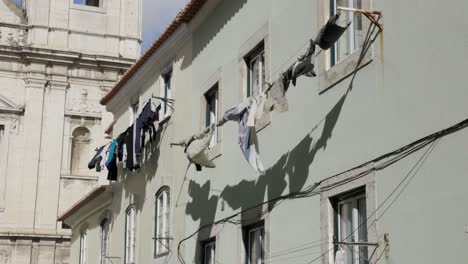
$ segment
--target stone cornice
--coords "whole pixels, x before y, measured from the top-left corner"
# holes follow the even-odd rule
[[[49,30],[47,31],[61,31],[71,33],[81,34],[85,35],[103,37],[117,38],[120,40],[133,40],[137,41],[140,43],[143,41],[139,38],[135,37],[127,36],[112,34],[103,34],[95,33],[73,29],[64,28],[56,27],[52,27],[40,25],[28,25],[30,26],[25,26],[26,28],[31,29],[37,28]],[[14,27],[16,25],[10,25]]]
[[[120,70],[126,70],[133,64],[135,60],[131,59],[100,55],[95,55],[75,52],[31,47],[15,47],[4,45],[0,45],[0,59],[4,58],[8,60],[15,60],[29,62],[37,62],[47,64],[52,63],[77,66],[82,67],[115,69]]]

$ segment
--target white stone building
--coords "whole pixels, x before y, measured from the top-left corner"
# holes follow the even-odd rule
[[[465,263],[468,258],[468,213],[466,209],[468,178],[468,91],[465,78],[468,36],[467,0],[441,0],[192,0],[145,54],[101,101],[115,117],[114,138],[129,127],[149,100],[156,102],[155,96],[175,99],[173,112],[168,108],[162,113],[165,118],[156,142],[148,142],[143,149],[141,172],[132,172],[119,167],[118,181],[95,190],[60,217],[72,227],[71,262],[77,264],[91,263],[112,264],[180,263],[184,264],[319,264],[418,264]],[[383,33],[377,36],[364,57],[357,75],[353,77],[370,21],[364,17],[341,11],[343,17],[353,24],[330,50],[317,49],[314,58],[316,77],[299,77],[286,93],[289,109],[283,113],[273,113],[270,123],[258,131],[260,156],[266,170],[264,174],[255,173],[239,149],[239,130],[237,122],[230,122],[219,128],[208,152],[217,167],[198,171],[189,164],[183,149],[169,145],[199,131],[219,120],[225,111],[262,91],[262,79],[272,83],[305,52],[329,17],[339,12],[336,6],[345,8],[382,10]]]
[[[47,0],[1,0],[0,5],[0,264],[50,264],[69,263],[69,252],[70,230],[57,221],[57,216],[98,185],[106,183],[106,177],[87,169],[87,164],[95,148],[106,142],[105,131],[114,119],[99,103],[99,99],[107,92],[140,54],[141,34],[141,15],[142,9],[140,0],[65,0],[61,1]]]

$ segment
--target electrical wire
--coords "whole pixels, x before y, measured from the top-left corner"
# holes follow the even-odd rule
[[[436,145],[439,140],[434,140],[431,145],[406,175],[392,191],[376,209],[367,217],[365,221],[364,221],[346,237],[341,241],[344,241],[351,237],[356,232],[365,225],[367,225],[367,230],[376,222],[378,218],[376,217],[369,226],[368,221],[381,209],[392,196],[394,194],[398,191],[399,187],[403,185],[409,177],[411,179],[415,177],[416,174],[427,159],[427,158],[432,152]],[[332,247],[318,257],[306,263],[310,264],[316,261],[335,249]],[[390,207],[394,203],[392,203],[383,211],[387,212]],[[399,193],[401,194],[404,189]],[[396,198],[400,197],[398,195]],[[380,217],[384,216],[382,214]],[[395,201],[396,199],[392,200]]]
[[[371,166],[371,169],[362,172],[355,176],[350,178],[354,180],[360,177],[363,177],[374,171],[380,170],[389,166],[431,143],[434,145],[434,141],[440,138],[465,128],[468,126],[468,119],[465,120],[453,126],[429,135],[407,145],[401,148],[383,155],[373,160],[367,162],[343,172],[334,175],[324,179],[308,187],[304,190],[283,195],[261,203],[247,209],[243,210],[225,218],[219,220],[202,226],[193,233],[179,242],[178,249],[178,258],[181,263],[185,264],[185,262],[181,256],[180,251],[181,245],[187,240],[191,238],[204,229],[215,225],[228,223],[241,224],[241,222],[231,220],[245,212],[255,209],[266,204],[292,199],[304,198],[319,194],[323,191],[340,186],[336,184],[321,188],[318,192],[316,190],[323,182],[346,173],[357,170],[389,158],[395,155],[394,159],[390,159],[379,166]],[[377,37],[382,32],[378,31],[371,39],[371,37],[377,25],[371,24],[366,35],[358,62],[351,81],[351,85],[355,77],[363,60],[364,56]],[[372,215],[376,213],[396,190],[394,190]],[[311,263],[329,253],[332,250],[330,250],[307,264]],[[353,233],[360,229],[358,227]],[[271,207],[266,213],[272,210]],[[266,214],[263,211],[261,215]],[[401,182],[397,187],[401,186]],[[273,207],[277,206],[278,202]],[[372,29],[370,27],[374,25]]]

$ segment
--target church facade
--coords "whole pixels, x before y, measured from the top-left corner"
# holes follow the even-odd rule
[[[69,249],[71,229],[57,220],[58,216],[88,192],[106,182],[106,176],[87,169],[87,164],[95,148],[106,142],[105,132],[114,119],[98,101],[131,65],[140,54],[141,36],[141,0],[54,1],[50,0],[0,0],[0,7],[0,260],[0,264],[47,263],[61,264],[69,263]]]

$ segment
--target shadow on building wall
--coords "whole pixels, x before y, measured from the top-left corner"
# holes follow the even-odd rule
[[[237,184],[232,186],[226,186],[219,195],[210,195],[210,181],[208,181],[202,186],[191,180],[189,183],[189,195],[192,199],[186,206],[186,214],[190,216],[195,221],[199,221],[199,228],[203,232],[210,234],[212,227],[211,223],[215,222],[218,201],[223,200],[235,211],[243,211],[269,200],[273,199],[285,194],[299,192],[305,185],[310,175],[309,168],[320,150],[325,150],[340,116],[344,103],[349,91],[347,91],[321,121],[291,150],[280,157],[275,164],[268,169],[265,174],[260,176],[257,180],[243,180]],[[277,202],[272,202],[268,204],[268,211],[271,211]],[[250,216],[242,214],[240,221],[251,219],[244,219]],[[198,259],[201,251],[197,249],[195,255]],[[323,128],[320,134],[319,128]]]
[[[193,55],[191,60],[184,59],[181,67],[183,71],[184,70],[189,67],[192,63],[212,41],[223,29],[242,8],[247,2],[247,0],[232,0],[228,1],[222,1],[216,6],[212,12],[213,15],[208,16],[204,22],[197,30],[197,34],[193,34],[193,50],[192,48]]]

